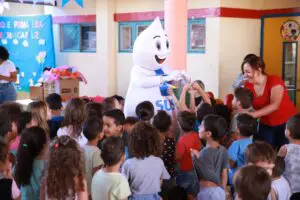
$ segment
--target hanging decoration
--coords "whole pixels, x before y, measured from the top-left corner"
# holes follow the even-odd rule
[[[300,32],[300,26],[298,22],[294,20],[288,20],[282,25],[280,30],[282,37],[285,41],[296,41],[298,39]]]
[[[79,6],[83,8],[84,7],[83,4],[83,0],[74,0]],[[62,7],[63,7],[71,0],[62,0]]]
[[[9,3],[5,2],[5,0],[0,0],[0,14],[2,15],[5,9],[9,10]]]

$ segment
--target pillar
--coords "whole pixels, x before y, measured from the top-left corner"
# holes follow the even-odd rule
[[[187,58],[187,31],[188,5],[188,0],[165,0],[165,27],[170,43],[170,54],[168,60],[168,65],[174,69],[182,70],[186,70]]]

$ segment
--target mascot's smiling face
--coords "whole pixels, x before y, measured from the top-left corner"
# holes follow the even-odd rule
[[[135,64],[144,68],[151,70],[155,70],[161,68],[166,62],[167,57],[169,53],[169,42],[166,33],[163,28],[159,18],[156,18],[153,23],[138,36],[134,44],[133,51],[133,59]]]

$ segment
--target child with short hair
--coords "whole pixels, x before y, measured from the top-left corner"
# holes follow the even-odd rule
[[[15,139],[18,135],[18,124],[20,119],[20,115],[22,111],[21,105],[17,103],[13,102],[8,102],[1,105],[0,106],[0,136],[2,136],[7,144],[10,145],[11,141]]]
[[[150,122],[152,119],[154,115],[154,108],[153,104],[149,101],[144,101],[140,103],[136,106],[136,110],[135,111],[137,116],[139,120],[146,121]]]
[[[15,175],[16,182],[21,186],[21,192],[22,200],[38,200],[40,197],[40,180],[46,164],[46,154],[48,151],[48,140],[46,132],[40,127],[33,127],[26,129],[22,132],[20,144],[17,155],[17,161]]]
[[[266,200],[268,196],[271,189],[271,179],[269,175],[264,168],[257,166],[253,165],[249,165],[243,167],[238,170],[234,178],[234,187],[237,194],[237,200]]]
[[[60,95],[56,93],[52,93],[47,96],[45,100],[47,105],[47,109],[49,117],[48,123],[50,131],[50,138],[51,140],[55,138],[57,136],[57,132],[60,127],[64,117],[62,115],[62,99]]]
[[[300,114],[297,114],[294,116],[287,122],[285,134],[289,141],[289,144],[287,144],[281,147],[278,153],[278,155],[284,158],[285,162],[285,170],[283,176],[287,179],[290,184],[292,192],[293,195],[292,195],[291,199],[296,199],[296,195],[299,199],[300,195],[300,156],[299,158],[300,152]]]
[[[194,149],[191,149],[191,153],[193,158],[193,162],[200,182],[200,190],[198,194],[198,200],[226,200],[226,195],[225,191],[227,184],[228,178],[228,174],[229,162],[227,149],[221,145],[220,146],[219,140],[225,133],[227,128],[227,124],[224,118],[220,116],[216,115],[208,115],[204,118],[200,127],[199,134],[200,139],[204,139],[206,141],[206,145],[200,152]]]
[[[249,89],[243,88],[236,88],[234,92],[234,98],[232,103],[234,115],[231,121],[231,123],[229,129],[231,131],[236,132],[237,130],[237,123],[236,119],[239,113],[251,112],[253,111],[252,104],[253,98],[253,94]]]
[[[289,200],[291,195],[291,190],[290,186],[288,182],[282,174],[284,173],[285,167],[285,162],[283,158],[278,156],[277,155],[275,163],[275,167],[273,169],[272,177],[272,181],[271,188],[272,186],[271,192],[271,196],[270,200]]]
[[[238,140],[234,141],[231,145],[228,150],[229,156],[230,165],[229,174],[229,184],[232,185],[233,176],[236,171],[244,165],[245,165],[245,156],[244,158],[245,151],[248,146],[248,145],[252,143],[252,139],[251,136],[256,133],[258,124],[256,119],[251,116],[247,114],[239,114],[236,119],[237,123],[237,132]]]
[[[112,136],[104,139],[102,146],[103,145],[101,156],[105,164],[105,167],[96,172],[92,180],[92,185],[91,189],[92,193],[92,200],[98,200],[107,199],[114,200],[127,199],[131,194],[130,188],[127,180],[125,176],[120,173],[120,167],[125,159],[124,144],[121,138]]]
[[[199,187],[198,184],[197,176],[194,170],[191,156],[190,149],[194,149],[200,151],[202,145],[196,132],[194,132],[194,129],[196,118],[195,114],[187,111],[183,111],[178,114],[178,120],[179,124],[182,134],[178,141],[176,146],[175,159],[179,165],[180,172],[177,177],[176,181],[178,186],[183,187],[187,192],[190,199],[197,195]]]
[[[274,150],[271,145],[265,142],[261,141],[256,141],[251,144],[248,145],[245,152],[245,161],[247,165],[251,164],[259,166],[266,169],[270,176],[272,176],[272,172],[275,165],[275,163],[276,155]]]
[[[9,151],[8,146],[5,141],[1,138],[0,139],[0,189],[1,199],[7,199],[20,200],[21,198],[20,194],[21,194],[19,189],[14,179],[13,178],[12,173],[11,164],[9,160]]]
[[[102,131],[103,131],[103,121],[97,117],[91,117],[87,119],[87,120],[84,124],[83,129],[83,133],[86,138],[87,138],[88,142],[84,147],[83,149],[84,153],[84,161],[85,173],[87,181],[89,194],[91,194],[91,186],[92,178],[95,172],[102,167],[104,163],[100,156],[101,152],[100,150],[97,146],[98,142],[103,139],[104,135]]]
[[[81,147],[84,147],[87,142],[88,142],[87,138],[83,135],[82,131],[83,127],[83,124],[85,120],[84,109],[84,101],[79,98],[72,98],[67,104],[65,110],[65,115],[63,120],[61,126],[57,132],[57,136],[59,137],[63,135],[68,135],[75,139]]]
[[[104,124],[103,130],[105,137],[117,136],[121,137],[123,133],[123,125],[125,118],[124,114],[121,110],[117,109],[112,109],[114,110],[110,110],[103,113],[103,126]]]
[[[45,171],[45,176],[42,181],[41,190],[41,200],[73,199],[82,200],[87,200],[88,198],[87,186],[86,181],[84,177],[83,158],[82,150],[76,141],[72,137],[65,135],[55,138],[50,148],[50,153],[49,162],[47,167]]]
[[[161,200],[158,194],[161,190],[161,181],[171,178],[166,169],[162,160],[159,156],[160,156],[160,140],[157,129],[150,124],[146,122],[140,121],[135,125],[129,138],[129,151],[132,158],[126,160],[122,168],[122,172],[128,179],[132,194],[131,198],[134,200],[144,199],[155,200]]]
[[[130,117],[128,117],[124,120],[123,129],[125,133],[129,133],[129,135],[132,130],[134,126],[139,120],[138,118],[129,116]]]
[[[113,97],[108,97],[103,100],[103,111],[105,112],[111,110],[117,109],[121,109],[122,107],[119,102],[116,98],[112,96]]]
[[[84,108],[84,112],[87,119],[88,118],[94,116],[95,116],[101,119],[103,118],[103,105],[100,103],[94,102],[90,102],[86,104],[85,104]]]

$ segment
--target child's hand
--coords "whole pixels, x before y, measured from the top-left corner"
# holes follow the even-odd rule
[[[190,149],[191,156],[193,157],[194,156],[198,158],[200,156],[200,152],[199,151],[194,149]]]
[[[191,88],[190,84],[185,84],[183,88],[183,91],[189,91]]]
[[[192,85],[192,89],[195,89],[193,90],[200,91],[198,90],[202,91],[203,90],[197,82],[193,82]]]

